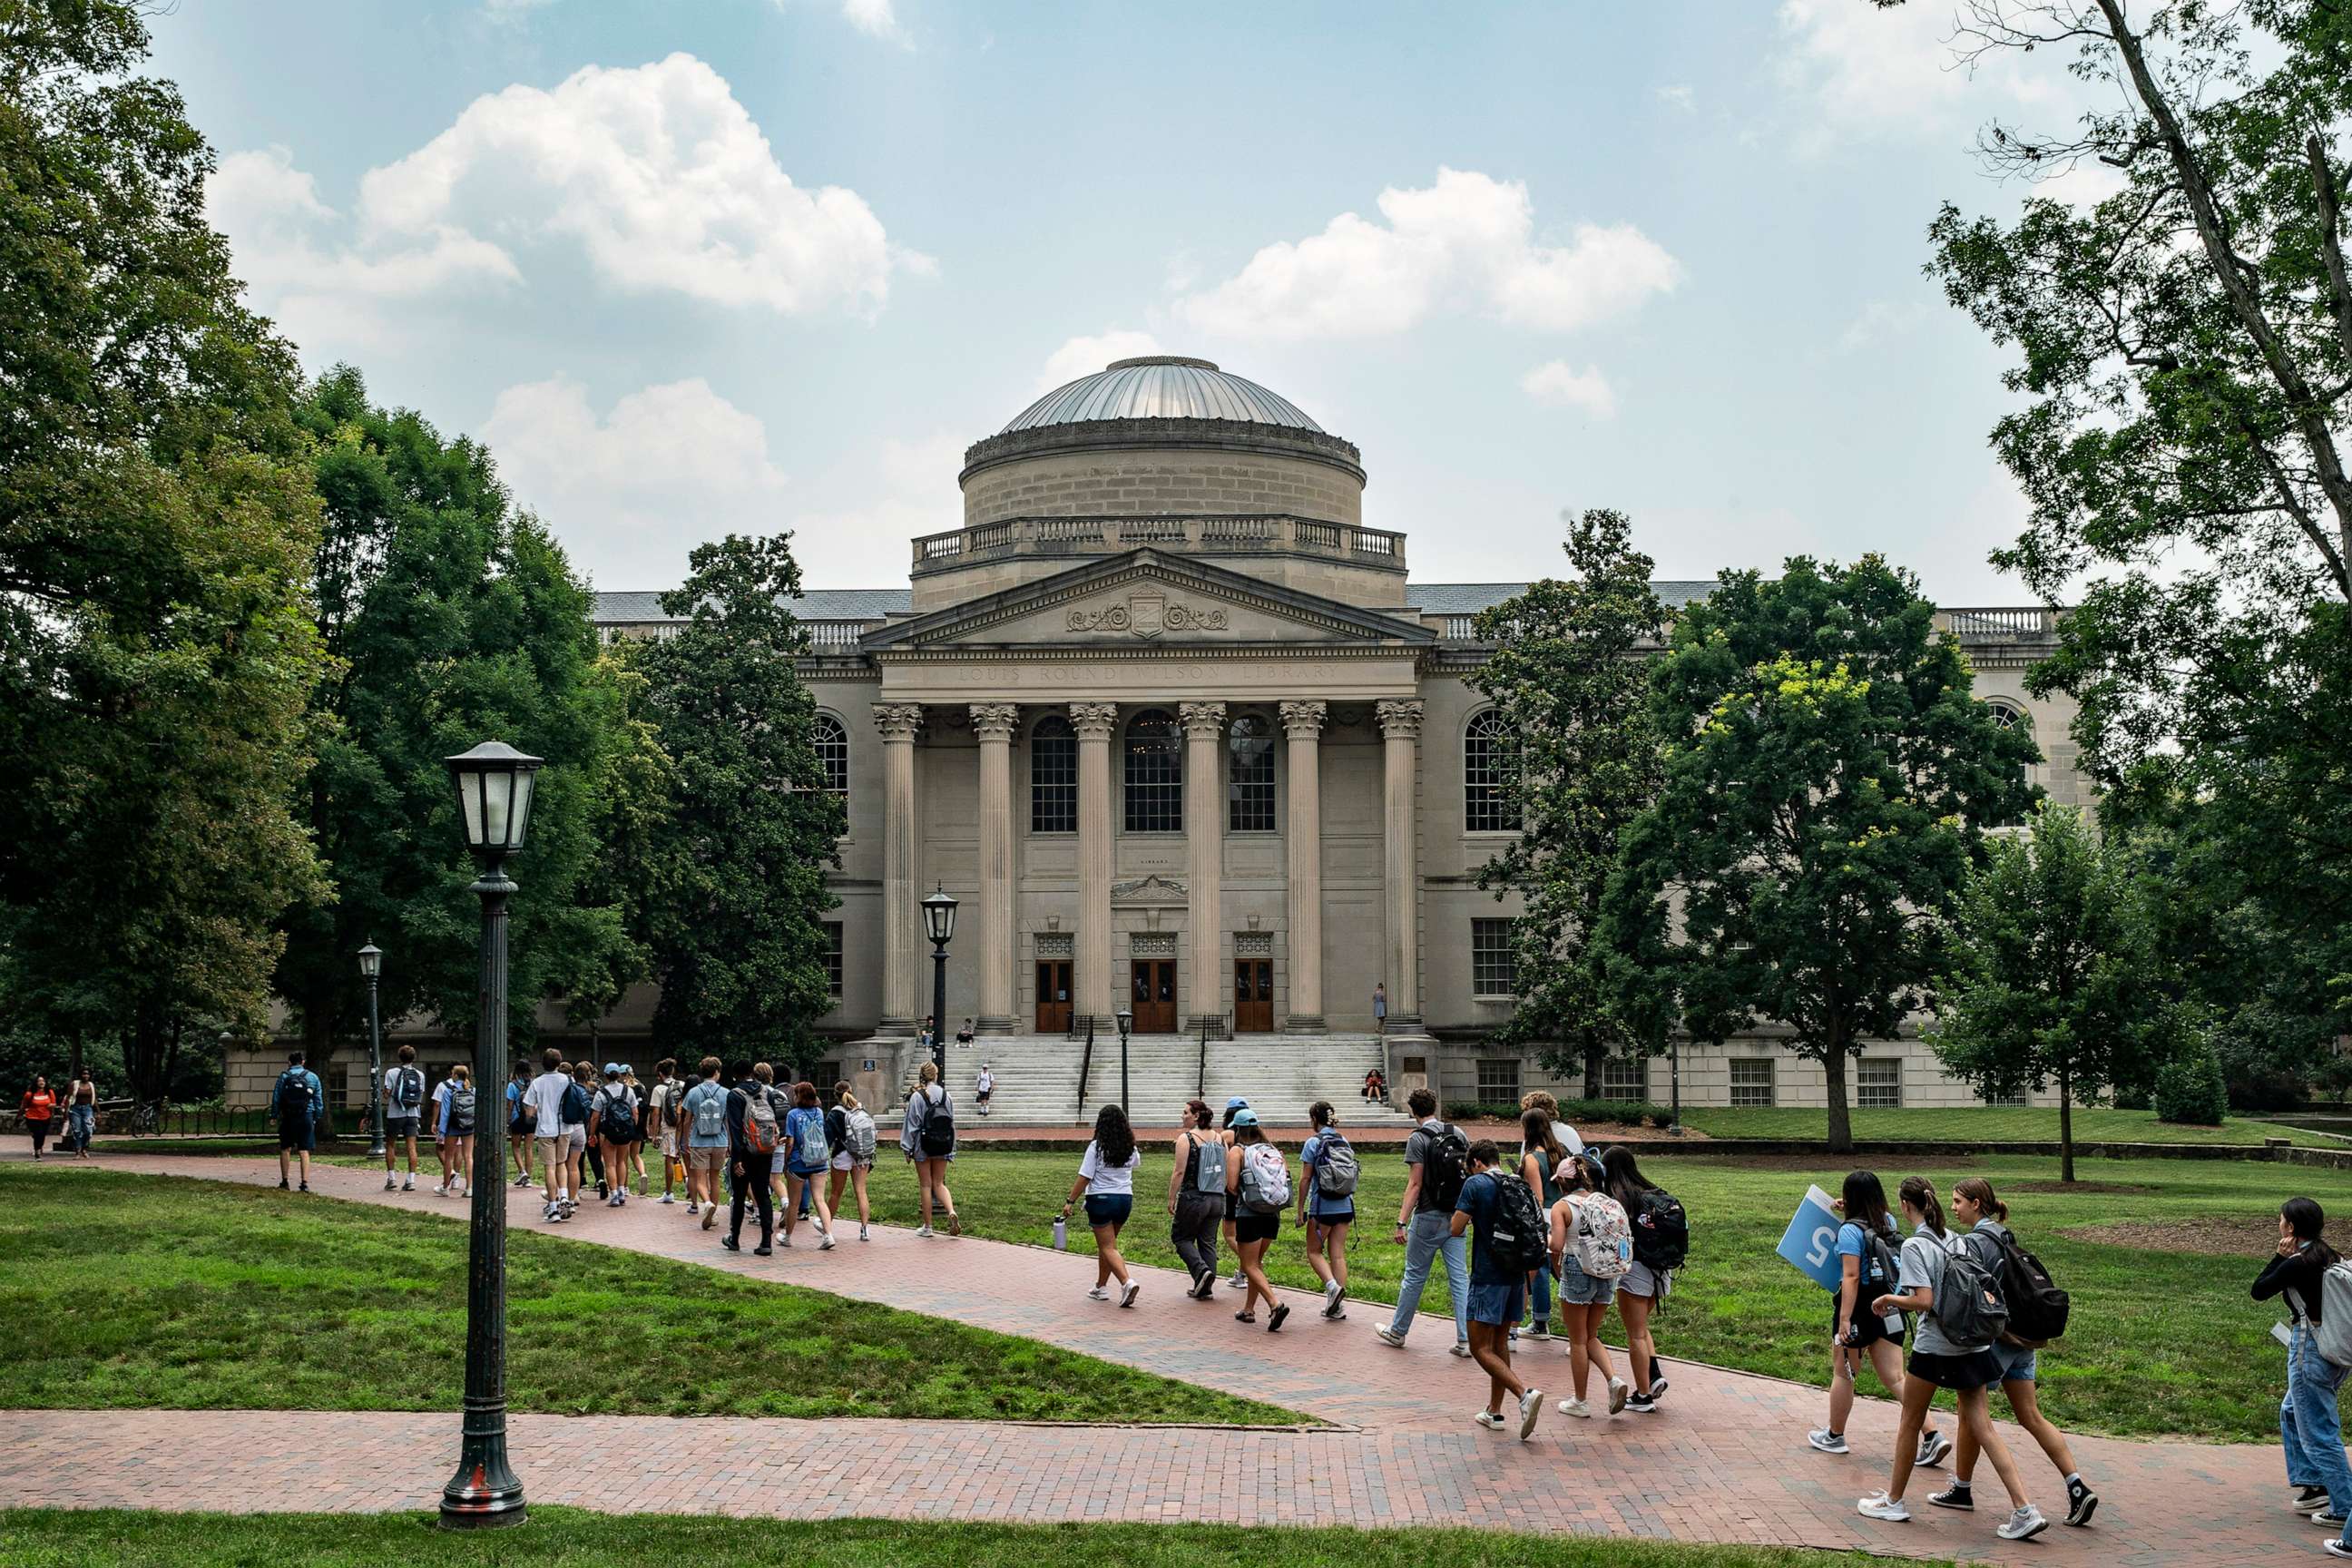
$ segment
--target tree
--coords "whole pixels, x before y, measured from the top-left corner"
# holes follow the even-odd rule
[[[2253,1034],[2299,1036],[2307,1052],[2352,1027],[2352,996],[2332,981],[2352,970],[2352,792],[2342,787],[2341,741],[2352,723],[2352,267],[2348,267],[2345,190],[2352,179],[2352,15],[2339,0],[2253,0],[2230,6],[2176,0],[2129,15],[2122,0],[1966,0],[1958,34],[1966,56],[2038,50],[2109,93],[2114,106],[2046,135],[1993,125],[1979,144],[1995,173],[2036,174],[2082,164],[2116,173],[2121,187],[2089,211],[2030,198],[2013,223],[1943,209],[1931,226],[1934,276],[1987,333],[2019,354],[2004,381],[2026,404],[1995,426],[1992,443],[2032,509],[2024,533],[1993,558],[2052,603],[2088,578],[2054,658],[2032,674],[2035,690],[2076,693],[2084,764],[2111,791],[2101,814],[2109,828],[2133,829],[2182,800],[2213,802],[2200,898],[2259,921],[2268,973],[2306,1010],[2247,1021]]]
[[[1513,748],[1512,795],[1519,816],[1519,836],[1479,869],[1480,887],[1519,891],[1525,911],[1514,926],[1517,1006],[1496,1039],[1545,1041],[1540,1058],[1554,1071],[1580,1071],[1587,1099],[1601,1097],[1602,1063],[1612,1051],[1644,1050],[1655,1042],[1623,1026],[1613,1014],[1609,953],[1599,943],[1603,897],[1625,827],[1655,796],[1662,755],[1648,701],[1649,667],[1663,641],[1667,612],[1651,584],[1653,560],[1630,544],[1631,522],[1622,512],[1596,509],[1571,519],[1565,550],[1577,579],[1540,581],[1478,617],[1477,635],[1497,649],[1469,679],[1494,704]]]
[[[323,662],[304,593],[320,521],[303,437],[289,416],[298,374],[290,349],[242,305],[224,241],[203,220],[203,186],[214,159],[169,84],[133,75],[149,44],[137,7],[111,0],[21,0],[0,9],[0,744],[15,772],[0,800],[0,920],[11,1015],[70,1039],[117,1037],[133,1092],[159,1095],[183,1043],[263,1026],[280,910],[322,891],[313,848],[288,805],[288,784],[307,766],[306,700]]]
[[[2063,1180],[2075,1180],[2071,1110],[2120,1080],[2146,1079],[2149,1042],[2168,1004],[2144,914],[2137,868],[2120,843],[2101,837],[2073,807],[2041,803],[2027,835],[1994,840],[1986,864],[1969,878],[1956,910],[1947,968],[1937,984],[1943,1005],[1927,1038],[1947,1071],[1991,1097],[2042,1090],[2054,1082],[2059,1098]]]
[[[493,736],[546,757],[514,901],[509,1029],[527,1045],[541,1001],[552,994],[609,1001],[633,954],[617,891],[588,889],[614,791],[632,784],[625,695],[599,664],[588,592],[537,519],[513,510],[487,450],[466,438],[446,439],[417,414],[372,405],[361,373],[345,365],[326,374],[301,400],[298,417],[315,438],[316,483],[328,523],[316,557],[318,629],[336,663],[314,700],[320,753],[299,790],[301,811],[336,882],[336,898],[310,901],[289,914],[277,985],[298,1015],[310,1061],[323,1064],[364,1026],[364,992],[352,954],[370,939],[383,949],[382,1007],[388,1019],[416,1012],[451,1025],[473,1018],[478,984],[472,877],[443,759]]]
[[[1683,1027],[1717,1043],[1762,1019],[1783,1025],[1798,1055],[1822,1064],[1827,1079],[1830,1148],[1851,1149],[1845,1061],[1929,1003],[1944,923],[1981,847],[1981,829],[2021,816],[2032,797],[2023,770],[2038,757],[2030,738],[2004,729],[1970,693],[1970,673],[1955,640],[1932,629],[1932,610],[1910,576],[1869,555],[1846,569],[1792,558],[1777,582],[1727,572],[1711,596],[1680,614],[1653,681],[1654,721],[1667,742],[1659,797],[1633,821],[1609,892],[1603,940],[1616,952],[1670,946]],[[1623,996],[1630,1014],[1657,1005],[1655,983],[1640,984]]]
[[[648,837],[667,879],[646,897],[644,936],[662,993],[654,1025],[656,1046],[736,1057],[793,1055],[831,1004],[823,913],[837,903],[825,883],[845,826],[845,802],[828,791],[814,741],[815,705],[796,668],[810,645],[787,605],[802,585],[788,533],[760,539],[734,536],[694,549],[687,583],[662,597],[664,613],[685,620],[677,636],[634,649],[630,662],[646,678],[645,707],[673,778],[671,806]]]

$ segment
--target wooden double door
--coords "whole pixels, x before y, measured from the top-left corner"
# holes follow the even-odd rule
[[[1040,1034],[1066,1033],[1071,1026],[1073,1010],[1071,1002],[1072,960],[1038,960],[1035,964],[1035,1030]]]
[[[1236,1033],[1271,1033],[1274,1027],[1274,992],[1270,957],[1237,957],[1234,962],[1234,1029]]]
[[[1177,1033],[1176,960],[1171,959],[1138,959],[1130,961],[1132,1024],[1136,1033]]]

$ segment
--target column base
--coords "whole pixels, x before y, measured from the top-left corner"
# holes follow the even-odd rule
[[[1015,1020],[1008,1016],[982,1016],[975,1019],[975,1031],[981,1035],[1001,1035],[1013,1033]]]
[[[1320,1035],[1328,1032],[1324,1017],[1319,1015],[1305,1015],[1294,1014],[1286,1016],[1284,1022],[1283,1033],[1297,1035]]]
[[[915,1037],[919,1031],[918,1022],[913,1019],[901,1019],[886,1017],[877,1023],[874,1030],[875,1037],[897,1039]]]

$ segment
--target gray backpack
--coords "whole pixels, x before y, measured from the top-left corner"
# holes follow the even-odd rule
[[[1997,1275],[1986,1268],[1965,1245],[1947,1245],[1945,1266],[1932,1300],[1930,1312],[1944,1335],[1961,1346],[1987,1346],[1997,1342],[2007,1326],[2009,1313]]]
[[[1217,1142],[1192,1134],[1192,1178],[1191,1184],[1195,1192],[1221,1196],[1225,1191],[1225,1148]]]
[[[2352,1262],[2339,1261],[2323,1272],[2320,1287],[2321,1321],[2314,1330],[2315,1350],[2326,1360],[2337,1367],[2352,1367]]]

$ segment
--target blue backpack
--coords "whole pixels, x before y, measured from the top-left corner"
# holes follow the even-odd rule
[[[560,1104],[562,1125],[584,1127],[591,1113],[590,1098],[586,1089],[575,1081],[566,1083]]]

